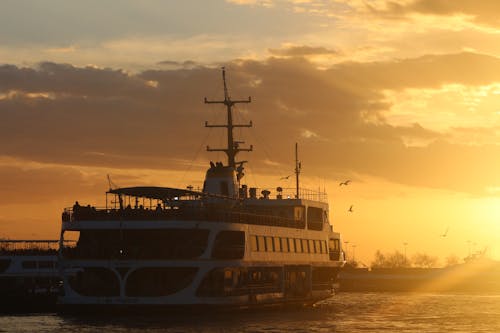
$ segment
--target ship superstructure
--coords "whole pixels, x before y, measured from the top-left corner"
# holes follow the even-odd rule
[[[227,156],[227,164],[210,162],[202,190],[161,187],[137,187],[111,188],[106,194],[106,207],[98,208],[76,204],[63,212],[59,258],[65,294],[60,297],[60,304],[66,309],[83,307],[89,309],[117,307],[163,306],[257,307],[268,305],[313,303],[331,296],[336,283],[337,275],[344,262],[339,233],[334,232],[328,217],[328,205],[325,193],[309,191],[298,187],[300,164],[297,159],[296,169],[297,187],[291,191],[279,187],[274,190],[252,188],[242,183],[245,161],[236,161],[236,155],[242,151],[252,151],[253,147],[243,148],[244,142],[234,140],[233,129],[237,127],[251,127],[252,124],[233,124],[233,106],[238,103],[250,103],[252,99],[232,101],[227,90],[225,70],[223,68],[224,100],[211,102],[205,98],[205,103],[225,104],[227,113],[227,122],[223,125],[204,124],[206,126],[227,128],[227,147],[214,149],[207,146],[207,151],[224,151]],[[66,239],[78,239],[74,246],[66,246]]]
[[[57,265],[57,254],[58,240],[0,240],[0,312],[43,311],[54,310],[60,286],[60,280]]]

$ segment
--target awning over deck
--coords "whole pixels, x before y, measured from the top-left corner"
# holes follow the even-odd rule
[[[205,193],[183,189],[163,187],[125,187],[127,188],[110,189],[108,193],[138,197],[161,200],[173,200],[173,199],[187,196],[191,196],[198,197],[204,196],[208,195]]]

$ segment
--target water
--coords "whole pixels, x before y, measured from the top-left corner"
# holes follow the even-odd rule
[[[400,293],[342,293],[314,307],[297,309],[227,313],[204,315],[183,316],[166,314],[162,316],[109,316],[105,317],[73,316],[63,316],[55,314],[35,314],[11,316],[0,316],[0,332],[181,332],[347,332],[351,333],[362,332],[500,332],[500,295],[472,294],[422,294]]]

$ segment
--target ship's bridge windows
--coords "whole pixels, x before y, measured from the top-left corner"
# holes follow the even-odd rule
[[[323,224],[323,220],[324,212],[322,208],[314,207],[308,207],[307,210],[307,223],[308,229],[315,230],[322,230]]]
[[[212,258],[217,259],[241,259],[244,257],[245,243],[245,233],[242,231],[230,231],[226,230],[218,233],[215,239],[214,246],[212,252]]]

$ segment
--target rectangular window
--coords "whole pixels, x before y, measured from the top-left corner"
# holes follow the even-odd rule
[[[263,252],[265,252],[266,251],[265,242],[264,236],[257,236],[258,242],[258,251]]]
[[[288,238],[288,240],[290,252],[294,253],[295,251],[296,253],[295,243],[293,238]]]
[[[281,241],[279,237],[274,237],[274,248],[276,252],[280,252],[282,251],[281,246]]]
[[[273,237],[267,236],[265,237],[266,241],[266,251],[268,252],[272,252],[274,251],[273,242]]]
[[[307,253],[309,253],[310,252],[308,248],[308,241],[305,239],[300,240],[302,241],[302,252]]]
[[[297,221],[303,221],[304,217],[304,208],[303,206],[299,206],[294,208],[294,219]]]
[[[218,233],[214,241],[214,245],[212,251],[212,259],[241,259],[244,257],[245,247],[245,232],[243,231],[223,230]]]
[[[330,252],[335,251],[336,251],[335,244],[335,240],[333,239],[329,239],[329,250]]]
[[[322,223],[323,221],[323,216],[324,214],[322,209],[321,208],[313,207],[308,207],[307,210],[307,215],[308,223]]]
[[[315,253],[316,251],[315,252],[315,247],[314,240],[308,240],[309,252],[311,253]]]
[[[286,238],[281,238],[281,243],[282,251],[285,252],[289,252],[288,239]]]
[[[302,244],[300,239],[296,238],[295,240],[295,244],[296,252],[298,253],[302,253],[303,251],[303,249]]]
[[[253,235],[252,235],[250,240],[251,246],[251,250],[253,251],[257,251],[259,250],[258,245],[257,236]]]
[[[326,253],[326,243],[323,239],[320,244],[321,244],[321,253]]]
[[[318,253],[323,253],[321,252],[321,248],[320,241],[319,240],[315,240],[314,242],[315,246],[315,252]]]

